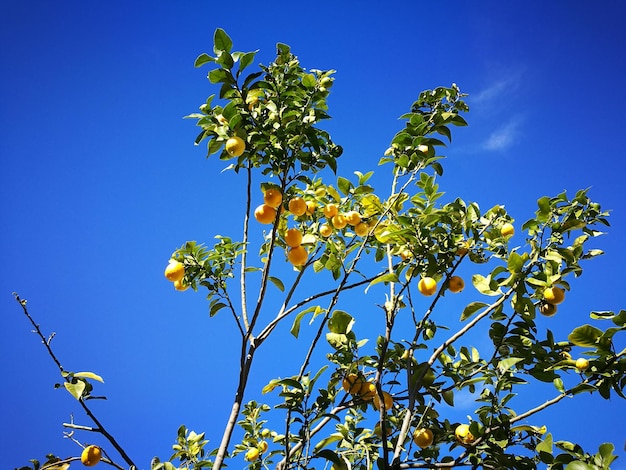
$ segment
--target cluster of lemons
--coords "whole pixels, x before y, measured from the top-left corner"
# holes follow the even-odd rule
[[[376,385],[372,382],[364,380],[364,378],[355,373],[349,373],[342,379],[342,388],[347,392],[360,398],[364,401],[369,402],[371,401],[375,409],[380,409],[381,405],[381,399],[376,389]],[[392,395],[385,391],[382,391],[382,404],[384,411],[391,410],[394,402]]]
[[[557,311],[557,305],[563,302],[565,298],[565,293],[563,289],[556,286],[552,286],[544,289],[543,294],[543,300],[539,307],[540,313],[546,316],[553,316]]]
[[[184,265],[180,262],[174,259],[170,259],[169,263],[165,270],[165,276],[168,280],[172,282],[176,290],[181,291],[185,291],[190,287],[184,283],[185,270]]]
[[[244,457],[246,461],[252,462],[257,460],[261,455],[267,451],[269,446],[267,441],[263,440],[258,443],[258,445],[249,448],[246,453]],[[264,439],[271,435],[271,431],[266,428],[261,431],[261,435]]]

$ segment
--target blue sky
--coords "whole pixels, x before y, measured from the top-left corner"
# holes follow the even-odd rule
[[[218,6],[211,2],[69,2],[3,2],[0,17],[0,146],[1,242],[5,267],[0,274],[0,372],[5,381],[1,393],[0,457],[4,468],[15,468],[50,451],[62,455],[76,454],[76,446],[62,436],[61,422],[88,423],[71,396],[52,388],[60,377],[10,294],[14,291],[29,300],[30,310],[45,331],[58,333],[52,344],[67,369],[97,371],[107,382],[97,390],[110,400],[95,404],[96,411],[141,467],[148,468],[152,455],[168,458],[179,424],[203,432],[217,445],[230,403],[236,367],[225,330],[232,326],[224,316],[209,319],[203,293],[176,293],[162,275],[170,253],[188,239],[211,244],[216,233],[238,237],[243,190],[234,174],[221,173],[222,161],[205,159],[205,149],[192,146],[197,132],[192,121],[182,120],[216,91],[205,78],[208,69],[193,69],[195,56],[212,50],[212,31],[221,26],[231,35],[237,51],[259,50],[258,59],[265,64],[272,59],[276,42],[288,43],[306,68],[337,69],[330,101],[331,121],[325,126],[346,151],[339,164],[339,174],[373,170],[385,174],[376,164],[401,123],[397,121],[423,89],[456,83],[470,95],[469,127],[456,130],[440,184],[447,196],[477,201],[483,209],[502,202],[520,224],[533,215],[538,197],[590,187],[590,196],[612,211],[610,230],[595,243],[607,255],[587,263],[554,324],[542,318],[538,327],[565,331],[586,321],[590,310],[618,310],[626,306],[622,279],[626,226],[623,124],[626,32],[622,24],[626,8],[621,2],[438,2],[408,1],[328,3],[248,2]],[[596,400],[574,400],[544,417],[557,438],[580,441],[591,452],[603,441],[615,441],[621,456],[614,468],[626,468],[623,400],[606,403]],[[284,352],[279,347],[266,351],[256,386],[279,374]]]

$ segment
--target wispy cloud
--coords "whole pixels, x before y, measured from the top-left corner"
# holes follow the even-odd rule
[[[515,143],[520,133],[521,121],[520,117],[515,117],[509,121],[509,122],[493,131],[486,140],[483,145],[483,150],[496,151],[506,149]]]

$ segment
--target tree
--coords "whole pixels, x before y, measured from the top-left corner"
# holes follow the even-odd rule
[[[213,54],[200,54],[195,66],[212,65],[207,78],[220,89],[190,117],[201,129],[195,143],[207,142],[208,157],[216,153],[242,179],[246,197],[241,240],[219,235],[213,247],[188,241],[173,253],[165,274],[177,290],[206,290],[210,315],[231,315],[233,330],[239,341],[240,370],[231,412],[218,448],[209,451],[204,435],[180,427],[170,461],[153,460],[152,470],[222,468],[230,458],[244,458],[254,470],[272,464],[278,468],[393,469],[424,468],[534,468],[543,463],[554,469],[607,469],[614,458],[612,444],[604,444],[594,456],[572,443],[554,440],[546,428],[531,423],[536,414],[568,397],[584,393],[625,398],[626,349],[618,350],[615,336],[626,328],[626,312],[591,312],[593,323],[577,327],[565,338],[556,338],[550,330],[538,331],[536,315],[555,316],[569,289],[568,277],[582,275],[581,262],[601,254],[600,250],[588,247],[609,215],[583,191],[538,199],[535,217],[518,225],[500,204],[483,212],[477,204],[457,199],[442,204],[437,178],[443,176],[442,150],[451,139],[451,127],[466,125],[464,95],[455,84],[422,92],[404,117],[405,125],[394,137],[379,164],[391,170],[387,197],[371,185],[372,172],[356,172],[352,179],[336,175],[342,150],[318,124],[329,118],[326,100],[333,83],[333,71],[305,70],[287,45],[278,44],[275,61],[251,73],[243,73],[255,61],[255,52],[233,52],[231,38],[220,28],[215,32]],[[297,374],[271,380],[260,395],[247,387],[259,348],[282,337],[278,326],[287,323],[293,336],[305,340],[301,365]],[[69,426],[102,433],[129,467],[136,465],[88,408],[95,373],[67,373],[56,359],[49,343],[26,309],[26,302],[16,296],[64,376],[64,387],[80,401],[95,427]],[[477,408],[472,418],[462,423],[446,416],[458,393],[474,393]],[[471,282],[459,274],[471,268],[475,296],[453,317],[446,310],[451,298]],[[530,409],[517,409],[516,395],[531,390],[539,383],[553,384],[552,392]],[[489,348],[482,350],[464,344],[465,334],[478,330],[489,339]],[[70,464],[51,455],[41,469]],[[526,236],[523,247],[510,244],[516,229]],[[366,309],[375,321],[362,321],[358,314]],[[103,462],[124,469],[105,453]],[[361,322],[368,331],[356,333]]]

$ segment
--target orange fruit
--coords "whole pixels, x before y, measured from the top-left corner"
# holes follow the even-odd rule
[[[338,207],[336,204],[330,203],[332,204],[327,204],[323,209],[324,216],[328,219],[330,219],[338,214]]]
[[[510,223],[504,223],[500,229],[501,236],[505,237],[509,237],[513,235],[515,231],[514,226]]]
[[[575,363],[575,367],[581,372],[587,370],[589,367],[589,361],[585,358],[578,358]]]
[[[352,226],[357,226],[361,221],[361,215],[356,211],[349,211],[349,212],[345,214],[345,218],[348,224]]]
[[[186,291],[189,287],[189,285],[184,283],[183,282],[182,278],[181,280],[177,280],[173,282],[174,288],[178,291],[182,291],[180,292]]]
[[[251,462],[257,460],[260,454],[260,453],[259,449],[255,448],[251,448],[246,452],[245,456],[245,460]]]
[[[455,428],[455,435],[458,441],[463,444],[470,444],[475,440],[474,436],[470,433],[469,425],[465,424],[461,424]]]
[[[542,302],[539,307],[539,312],[543,315],[549,317],[553,316],[557,311],[557,306],[553,304],[545,302]]]
[[[419,428],[414,431],[413,436],[413,442],[421,448],[423,449],[432,445],[434,438],[433,434],[431,430],[426,428]]]
[[[342,388],[347,392],[351,394],[356,394],[360,393],[360,391],[363,381],[359,376],[359,375],[354,373],[350,373],[345,376],[342,381]]]
[[[558,287],[554,286],[545,289],[543,293],[544,300],[549,303],[553,305],[557,305],[563,302],[565,297],[565,293],[563,289]]]
[[[361,385],[358,395],[364,400],[367,401],[371,401],[374,397],[376,394],[376,387],[374,383],[370,382],[363,382]]]
[[[260,223],[265,224],[272,224],[276,218],[276,210],[272,207],[266,204],[262,204],[255,209],[254,216],[256,220]]]
[[[418,283],[418,289],[420,293],[426,296],[430,296],[434,294],[437,290],[437,284],[435,280],[431,277],[423,277]]]
[[[239,157],[244,153],[245,149],[245,143],[242,138],[238,136],[233,136],[235,137],[230,138],[226,141],[225,148],[228,154],[233,157]]]
[[[288,259],[291,264],[295,266],[302,266],[306,264],[308,257],[308,251],[301,245],[296,247],[290,248],[288,252]]]
[[[448,284],[448,289],[453,293],[457,293],[463,290],[464,286],[465,286],[464,282],[462,278],[458,276],[453,276],[449,279]]]
[[[89,467],[94,466],[99,463],[102,457],[102,453],[100,447],[93,445],[89,445],[82,450],[81,457],[81,461],[84,465]]]
[[[394,400],[392,396],[387,392],[383,391],[382,393],[383,397],[383,401],[384,409],[388,411],[392,409]],[[378,410],[380,407],[381,402],[378,393],[376,393],[373,398],[373,404],[374,408]]]
[[[263,453],[267,451],[268,447],[268,443],[265,441],[261,441],[258,447],[261,453]]]
[[[301,216],[305,214],[307,210],[307,204],[303,199],[299,197],[295,197],[290,200],[288,206],[290,212],[296,216]]]
[[[333,234],[333,229],[327,224],[322,224],[319,229],[319,231],[322,236],[326,238]]]
[[[317,204],[315,202],[311,201],[306,201],[306,215],[308,216],[312,216],[317,208]]]
[[[361,222],[355,226],[354,230],[356,234],[357,235],[363,237],[367,236],[370,230],[370,228],[368,224],[364,222]]]
[[[346,227],[347,223],[346,217],[344,215],[338,214],[331,218],[331,222],[333,226],[337,229],[342,229]]]
[[[287,230],[285,234],[285,243],[290,247],[296,247],[301,245],[303,236],[300,230],[296,228],[292,228]]]
[[[282,202],[282,194],[279,189],[273,188],[269,188],[264,193],[264,203],[272,208],[276,208],[280,206]]]
[[[164,272],[166,278],[172,282],[179,281],[184,277],[185,272],[184,265],[178,261],[174,260],[170,260],[170,261]]]

